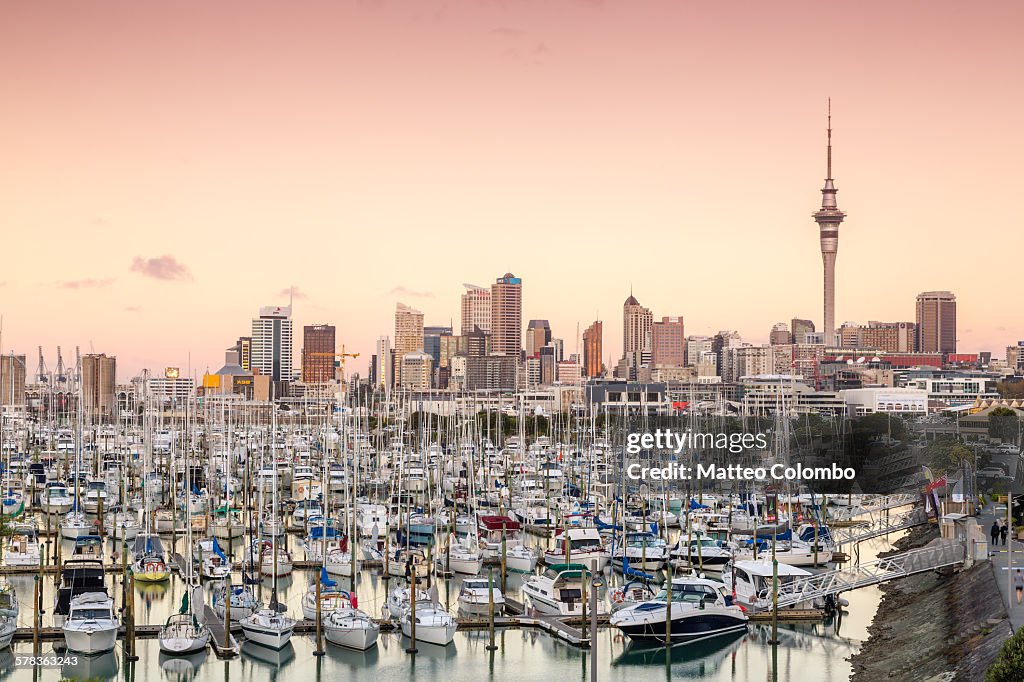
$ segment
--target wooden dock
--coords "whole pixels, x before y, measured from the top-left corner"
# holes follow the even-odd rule
[[[223,659],[232,658],[240,653],[240,644],[233,634],[225,630],[224,623],[210,605],[206,604],[203,611],[205,623],[209,628],[211,633],[210,643],[217,657]],[[241,629],[236,623],[231,623],[231,629]]]

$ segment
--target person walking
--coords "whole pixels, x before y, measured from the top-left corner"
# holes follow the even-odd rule
[[[994,520],[990,530],[991,541],[991,545],[994,546],[998,545],[998,543],[1000,532],[1000,526],[998,520]]]
[[[1001,544],[1004,546],[1007,544],[1008,524],[1003,523],[1000,529]]]
[[[1016,568],[1014,575],[1014,587],[1015,585],[1016,598],[1018,605],[1022,603],[1022,598],[1024,598],[1024,569]]]

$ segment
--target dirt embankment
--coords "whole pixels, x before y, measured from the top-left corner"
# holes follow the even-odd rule
[[[996,656],[1002,644],[1012,633],[991,566],[988,562],[981,562],[967,571],[942,573],[929,572],[890,582],[882,586],[884,596],[874,621],[869,628],[869,639],[851,659],[854,671],[852,682],[873,682],[878,680],[937,681],[963,680],[972,682],[983,679],[985,670]],[[895,544],[897,552],[925,545],[939,535],[936,527],[918,527]]]

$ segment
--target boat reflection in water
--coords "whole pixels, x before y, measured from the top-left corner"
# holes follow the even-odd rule
[[[165,679],[177,682],[186,682],[195,678],[200,667],[207,658],[208,654],[208,648],[201,651],[187,656],[170,656],[161,652],[159,656],[160,667],[164,674]]]
[[[613,661],[612,666],[635,666],[672,665],[672,675],[702,679],[714,674],[728,658],[742,646],[742,641],[750,636],[742,631],[718,636],[712,639],[689,643],[679,643],[667,648],[662,645],[634,641],[629,643],[623,653]]]
[[[368,668],[377,664],[380,656],[380,649],[375,646],[365,650],[358,650],[332,645],[324,641],[324,647],[330,660],[345,667],[351,676],[357,676],[361,674]]]
[[[90,656],[70,654],[65,657],[71,660],[77,659],[76,664],[66,664],[61,667],[62,680],[108,680],[116,677],[119,669],[119,658],[115,651],[109,651],[100,655]]]
[[[279,670],[292,661],[295,657],[295,648],[290,640],[282,649],[275,649],[263,646],[251,641],[245,641],[241,647],[241,652],[244,658],[257,662],[261,666],[265,666]]]

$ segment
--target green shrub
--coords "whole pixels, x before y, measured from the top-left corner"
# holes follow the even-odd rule
[[[1019,628],[1015,634],[1005,642],[997,658],[986,672],[985,682],[1018,682],[1024,679],[1024,628]]]

